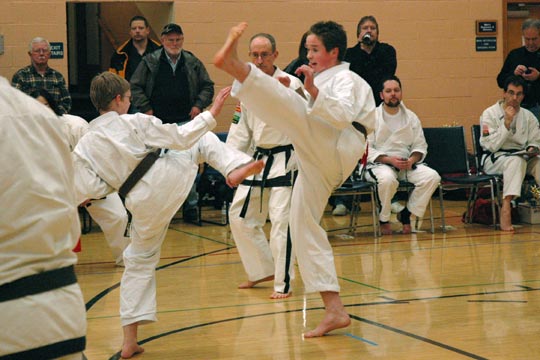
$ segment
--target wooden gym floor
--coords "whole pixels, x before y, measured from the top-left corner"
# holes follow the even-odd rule
[[[264,283],[253,289],[239,290],[236,286],[246,279],[237,251],[224,226],[205,224],[201,227],[185,224],[180,220],[173,221],[164,243],[157,273],[158,322],[139,327],[139,338],[145,350],[137,359],[405,359],[538,359],[540,331],[540,240],[538,226],[522,225],[513,233],[504,233],[482,225],[465,225],[460,220],[466,204],[460,201],[445,201],[447,224],[451,226],[445,235],[440,229],[439,212],[435,210],[437,230],[435,234],[424,232],[408,235],[396,234],[373,239],[369,203],[362,203],[361,226],[352,237],[345,231],[329,233],[341,287],[341,296],[352,319],[352,325],[321,338],[303,340],[302,333],[318,324],[324,314],[319,294],[304,295],[302,282],[298,272],[293,284],[293,297],[281,300],[271,300],[272,282]],[[82,249],[76,269],[87,306],[88,327],[86,357],[90,360],[117,359],[122,337],[119,315],[119,283],[123,269],[115,266],[101,232],[95,227],[92,232],[82,236]],[[348,217],[332,217],[328,211],[323,221],[325,228],[347,225]],[[430,222],[426,219],[422,228],[428,229]]]

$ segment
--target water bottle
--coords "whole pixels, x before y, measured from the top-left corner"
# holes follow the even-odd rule
[[[226,223],[227,225],[227,203],[228,202],[224,201],[221,210],[221,223],[225,225]]]

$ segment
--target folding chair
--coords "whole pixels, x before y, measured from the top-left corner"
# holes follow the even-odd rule
[[[474,152],[475,150],[475,159],[477,170],[480,174],[485,174],[483,168],[482,159],[486,153],[480,144],[481,130],[480,125],[475,124],[471,126],[471,130]],[[497,185],[498,183],[497,194],[498,198],[497,205],[500,206],[502,199],[501,191],[502,179],[502,174],[489,174],[497,177]],[[523,182],[524,186],[528,185],[537,185],[533,175],[526,174]],[[473,212],[469,212],[468,223],[472,222],[471,216]]]
[[[477,195],[477,191],[480,186],[489,186],[492,203],[493,223],[496,228],[498,225],[495,208],[498,204],[498,179],[496,175],[490,175],[478,173],[472,174],[470,170],[464,130],[463,126],[449,127],[427,128],[423,129],[425,138],[428,145],[428,154],[425,160],[426,164],[438,172],[442,179],[439,189],[439,197],[441,209],[441,217],[443,232],[446,232],[445,223],[443,193],[444,189],[459,189],[466,188],[471,190],[469,196],[467,206],[467,210],[469,213]]]
[[[352,235],[359,226],[358,223],[358,216],[360,209],[360,205],[361,195],[366,194],[370,194],[372,213],[373,231],[375,239],[380,236],[379,215],[376,198],[377,195],[376,190],[376,184],[371,182],[349,179],[341,187],[334,190],[332,196],[352,196],[352,203],[350,213],[349,226],[340,228],[328,229],[325,231],[330,232],[348,229],[348,233]]]

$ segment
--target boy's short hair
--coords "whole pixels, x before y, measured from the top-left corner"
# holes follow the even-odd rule
[[[326,51],[330,51],[335,48],[338,48],[339,53],[338,56],[338,60],[341,61],[344,59],[347,48],[347,36],[343,26],[333,21],[321,21],[312,25],[309,31],[309,34],[313,34],[319,38],[325,47]]]
[[[109,72],[104,72],[95,76],[92,80],[90,87],[90,97],[93,104],[98,111],[104,111],[109,110],[111,101],[118,95],[123,96],[130,88],[129,82],[116,74]]]

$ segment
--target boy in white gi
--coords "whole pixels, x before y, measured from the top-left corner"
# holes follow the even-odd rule
[[[291,282],[294,278],[294,258],[288,233],[289,221],[289,212],[293,181],[296,171],[294,164],[294,150],[288,137],[281,132],[263,122],[241,102],[237,107],[227,138],[226,144],[247,153],[255,146],[254,158],[265,160],[266,170],[252,180],[247,180],[237,188],[229,213],[231,230],[249,280],[239,285],[241,289],[250,288],[263,281],[274,280],[274,291],[269,298],[276,299],[289,297],[292,293]],[[271,34],[260,33],[252,36],[249,47],[249,54],[254,65],[271,77],[290,77],[292,89],[302,88],[302,82],[297,78],[289,75],[275,66],[274,62],[278,55],[275,39]],[[271,223],[270,243],[267,239],[263,228],[269,215]]]
[[[393,233],[389,222],[391,213],[391,201],[396,192],[399,185],[399,180],[404,180],[416,185],[410,194],[405,208],[398,214],[398,218],[403,224],[402,233],[407,234],[411,233],[410,217],[412,213],[418,218],[422,218],[433,193],[437,188],[440,181],[440,177],[437,172],[422,163],[427,153],[427,144],[424,137],[421,123],[417,116],[402,103],[402,89],[400,79],[396,76],[387,76],[383,81],[380,96],[382,103],[377,107],[375,131],[368,136],[368,161],[366,175],[366,180],[377,183],[378,196],[380,203],[380,215],[381,231],[385,236]]]
[[[503,90],[503,99],[486,109],[480,117],[480,122],[482,133],[480,144],[487,153],[482,160],[484,171],[489,174],[503,174],[503,199],[500,214],[500,230],[505,231],[513,231],[511,216],[511,202],[513,198],[521,195],[521,186],[526,174],[530,174],[534,177],[536,184],[540,184],[540,166],[538,157],[540,142],[540,133],[538,121],[532,112],[520,106],[524,98],[525,82],[521,77],[513,76],[506,79]],[[513,153],[522,150],[526,150],[526,154],[512,156]]]
[[[72,159],[57,116],[34,99],[11,86],[5,78],[0,77],[0,124],[0,167],[3,173],[0,179],[0,201],[2,208],[0,219],[0,312],[1,316],[0,347],[0,359],[82,359],[86,341],[86,314],[83,297],[75,275],[74,266],[78,258],[72,251],[80,235],[80,227],[74,192],[74,179]]]
[[[304,87],[309,96],[307,100],[294,90],[280,84],[288,85],[288,78],[275,79],[265,74],[253,65],[239,60],[237,53],[238,40],[247,27],[247,23],[241,23],[231,29],[224,45],[214,57],[214,64],[234,77],[233,94],[263,121],[281,131],[291,139],[297,156],[299,172],[293,191],[290,213],[290,229],[293,246],[304,283],[306,292],[320,292],[325,308],[325,316],[316,328],[305,333],[303,337],[317,337],[335,329],[346,327],[350,324],[350,320],[339,295],[339,286],[331,247],[325,230],[319,225],[329,197],[334,189],[342,184],[352,172],[365,150],[365,136],[373,130],[375,118],[375,107],[371,89],[365,81],[348,69],[348,63],[342,63],[347,44],[346,34],[341,25],[329,21],[314,24],[310,29],[306,42],[309,64],[298,68],[296,73],[305,75]]]
[[[91,101],[102,115],[91,122],[89,131],[79,142],[74,151],[80,201],[89,198],[99,198],[119,189],[128,177],[145,156],[159,148],[172,149],[184,151],[169,151],[160,156],[126,196],[125,205],[132,215],[131,232],[131,242],[124,252],[125,270],[121,281],[120,294],[120,313],[124,335],[121,356],[126,359],[144,350],[137,343],[137,328],[139,324],[156,321],[156,289],[155,268],[159,260],[161,246],[171,219],[178,210],[189,193],[198,170],[198,164],[205,161],[226,176],[228,185],[235,186],[249,176],[260,171],[265,164],[261,161],[253,163],[251,157],[225,145],[209,130],[216,125],[215,117],[221,110],[230,88],[223,89],[217,96],[211,109],[200,114],[188,124],[179,127],[175,124],[162,124],[160,120],[152,116],[143,114],[125,115],[130,105],[130,84],[114,73],[105,72],[96,76],[92,81],[90,91]]]
[[[116,265],[123,266],[123,252],[129,243],[129,237],[124,236],[128,220],[128,216],[125,208],[118,194],[114,192],[101,199],[92,200],[84,205],[90,215],[100,227],[113,255]],[[30,94],[43,104],[51,108],[63,123],[63,129],[71,151],[73,151],[79,140],[89,130],[89,123],[81,117],[68,114],[61,114],[55,101],[47,90],[43,89],[38,89]]]

